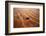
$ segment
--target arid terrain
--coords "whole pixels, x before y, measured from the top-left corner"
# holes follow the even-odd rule
[[[20,28],[33,27],[39,27],[39,9],[31,8],[15,8],[13,9],[14,15],[14,28]]]

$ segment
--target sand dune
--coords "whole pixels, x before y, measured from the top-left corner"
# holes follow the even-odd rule
[[[32,27],[39,27],[39,9],[31,8],[16,8],[12,9],[14,10],[14,28],[19,28]]]

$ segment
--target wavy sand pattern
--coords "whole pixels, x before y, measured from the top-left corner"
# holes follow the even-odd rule
[[[20,28],[33,27],[39,27],[39,9],[31,8],[15,8],[13,9],[14,15],[14,28]]]

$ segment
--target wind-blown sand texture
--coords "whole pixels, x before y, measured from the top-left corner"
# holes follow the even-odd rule
[[[39,27],[39,9],[31,8],[15,8],[13,9],[14,15],[14,28],[20,28],[33,27]]]

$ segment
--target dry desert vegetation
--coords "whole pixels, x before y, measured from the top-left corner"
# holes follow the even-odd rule
[[[31,8],[15,8],[13,9],[14,15],[14,28],[20,28],[33,27],[39,27],[39,9]]]

